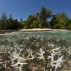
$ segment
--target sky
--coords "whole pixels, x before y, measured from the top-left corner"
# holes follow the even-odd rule
[[[64,12],[69,16],[67,17],[70,17],[71,19],[71,0],[0,0],[0,16],[2,13],[6,13],[9,17],[10,13],[14,19],[15,18],[20,19],[20,18],[27,19],[27,18],[29,15],[33,15],[38,12],[40,12],[41,7],[43,7],[43,6],[47,8],[51,9],[53,14]]]

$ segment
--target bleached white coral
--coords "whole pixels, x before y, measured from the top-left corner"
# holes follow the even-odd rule
[[[61,67],[61,63],[62,64],[64,60],[63,61],[63,57],[62,55],[59,59],[52,62],[51,61],[51,66],[54,67],[55,67],[55,71],[56,71],[58,67]]]
[[[8,54],[10,54],[9,58],[10,58],[12,62],[11,66],[19,70],[20,71],[22,71],[22,66],[27,64],[26,61],[27,59],[20,56],[22,50],[21,49],[19,50],[18,51],[15,47],[15,50],[10,53]],[[17,61],[17,62],[14,61],[18,60]]]
[[[23,64],[24,65],[28,64],[27,63],[19,59],[18,58],[18,62],[14,64],[10,65],[20,71],[22,71]]]
[[[41,52],[36,54],[40,55],[37,57],[40,61],[42,58],[43,62],[45,60],[44,56],[45,52],[41,47],[39,51]]]
[[[71,47],[69,46],[67,50],[68,54],[71,55]]]
[[[2,61],[1,55],[0,57],[0,64],[4,63]]]
[[[29,48],[29,49],[26,50],[28,54],[27,59],[30,60],[32,59],[32,61],[35,57],[35,55],[33,55],[33,50]]]
[[[55,45],[52,43],[48,43],[49,48],[50,47],[54,47]]]
[[[52,68],[55,67],[55,71],[56,71],[58,67],[61,67],[61,63],[62,64],[64,60],[63,61],[63,56],[59,57],[59,54],[61,54],[60,50],[59,52],[60,47],[58,48],[56,48],[52,50],[51,55],[52,56],[48,56],[48,59],[51,59],[51,63],[50,61]],[[58,55],[58,59],[56,60],[54,60],[55,55]],[[52,69],[51,68],[51,70],[52,70]]]

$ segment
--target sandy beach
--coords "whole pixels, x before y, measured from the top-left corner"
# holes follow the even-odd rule
[[[21,29],[20,31],[30,32],[37,31],[59,31],[66,32],[71,30],[61,29],[56,29],[44,28],[36,28],[32,29]]]
[[[0,34],[3,34],[10,33],[14,34],[18,32],[27,32],[25,33],[31,32],[35,32],[44,31],[48,32],[46,31],[51,32],[71,32],[70,30],[62,29],[56,29],[44,28],[36,28],[32,29],[26,29],[14,30],[0,30]]]

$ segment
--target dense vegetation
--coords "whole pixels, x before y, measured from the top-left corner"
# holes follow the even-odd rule
[[[17,19],[13,19],[11,15],[8,17],[7,17],[6,13],[2,13],[0,20],[0,30],[14,30],[24,28],[28,28],[26,29],[33,28],[47,28],[60,29],[69,29],[70,31],[71,27],[71,20],[64,12],[55,14],[52,14],[52,11],[49,9],[44,8],[46,7],[42,7],[40,11],[40,12],[37,13],[33,15],[27,16],[29,17],[25,20],[24,20],[21,18],[19,22]]]

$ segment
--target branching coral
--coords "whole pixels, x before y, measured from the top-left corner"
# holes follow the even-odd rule
[[[38,56],[40,57],[36,57],[40,60],[42,59],[44,61],[45,60],[44,55],[45,52],[41,47],[39,51],[41,52],[36,54],[40,55]]]
[[[0,64],[4,63],[2,61],[1,55],[0,57]]]
[[[22,71],[23,64],[24,65],[28,64],[26,62],[27,59],[24,58],[20,56],[22,49],[17,50],[16,47],[14,51],[12,51],[12,54],[11,52],[9,58],[10,58],[12,62],[11,66],[15,68],[20,71]],[[16,63],[16,61],[17,61],[17,62]]]
[[[31,50],[30,48],[26,50],[28,54],[27,59],[29,60],[33,60],[35,57],[36,56],[32,54],[34,53],[32,49]]]
[[[58,48],[52,49],[51,54],[51,56],[48,56],[48,59],[51,59],[51,63],[50,61],[51,65],[52,68],[51,69],[54,67],[55,67],[55,71],[56,71],[58,67],[61,67],[61,63],[62,64],[64,60],[63,61],[63,56],[59,57],[59,55],[62,53],[59,51],[60,47]],[[57,54],[58,57],[57,60],[54,60],[54,58]]]

